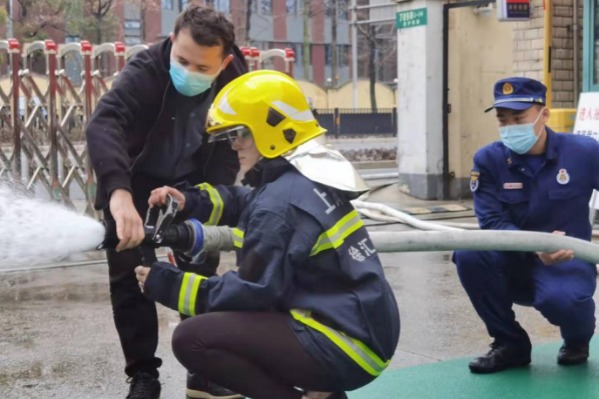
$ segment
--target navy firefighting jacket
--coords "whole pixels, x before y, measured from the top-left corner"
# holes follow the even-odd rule
[[[470,187],[473,193],[476,215],[482,229],[539,231],[551,233],[555,230],[563,231],[569,236],[589,241],[591,237],[591,226],[589,220],[589,202],[593,189],[599,189],[599,143],[590,137],[568,134],[557,134],[547,127],[547,140],[545,153],[537,156],[519,155],[511,151],[500,142],[495,142],[479,150],[474,157],[474,165],[471,175]]]
[[[254,190],[238,187],[201,185],[186,193],[185,214],[204,222],[234,226],[239,270],[208,278],[181,271],[163,262],[154,265],[145,283],[145,293],[159,302],[188,315],[217,311],[275,311],[289,313],[296,320],[322,333],[346,353],[368,373],[376,377],[386,367],[396,348],[400,328],[399,315],[393,292],[385,278],[380,261],[361,219],[345,193],[313,182],[302,175],[282,158],[264,162],[259,183]]]

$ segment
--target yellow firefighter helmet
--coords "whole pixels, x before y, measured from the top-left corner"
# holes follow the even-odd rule
[[[211,136],[210,141],[235,138],[240,134],[251,133],[258,151],[264,158],[275,158],[326,132],[319,124],[315,118],[304,94],[295,80],[283,73],[271,70],[260,70],[244,74],[227,84],[216,97],[208,113],[207,122],[207,133]]]

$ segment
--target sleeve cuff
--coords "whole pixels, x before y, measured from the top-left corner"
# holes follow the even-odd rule
[[[178,299],[184,272],[169,263],[163,262],[157,262],[153,264],[144,285],[144,294],[150,298],[173,310],[178,310]]]
[[[202,282],[208,279],[201,275],[182,271],[169,263],[161,262],[155,262],[144,284],[144,292],[147,296],[169,308],[176,310],[183,315],[194,316],[197,314],[201,304],[199,298],[199,294]]]
[[[109,202],[113,191],[117,189],[124,189],[132,193],[131,183],[130,178],[128,174],[120,174],[116,175],[112,175],[104,179],[102,184],[107,194],[107,201]]]

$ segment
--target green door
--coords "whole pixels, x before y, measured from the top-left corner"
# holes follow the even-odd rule
[[[599,0],[584,0],[583,38],[583,91],[599,91],[599,30],[598,26],[599,22]]]

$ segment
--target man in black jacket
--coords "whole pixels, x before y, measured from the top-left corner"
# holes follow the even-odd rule
[[[126,360],[125,372],[131,379],[129,399],[155,399],[161,395],[157,372],[162,360],[155,356],[158,340],[158,325],[155,303],[140,292],[133,269],[142,262],[142,253],[151,255],[151,250],[140,245],[144,237],[142,217],[147,211],[147,200],[152,189],[185,181],[190,183],[233,184],[239,167],[236,154],[227,143],[209,143],[204,128],[207,111],[215,95],[227,82],[248,71],[243,55],[235,45],[234,28],[224,15],[211,9],[189,6],[178,18],[169,38],[136,55],[120,73],[111,90],[100,100],[87,128],[87,138],[90,157],[98,180],[95,209],[103,210],[105,219],[115,221],[120,242],[115,250],[107,251],[111,297],[115,323]],[[188,379],[188,397],[235,398],[239,396],[196,375]],[[211,257],[202,273],[215,273],[219,257]]]

